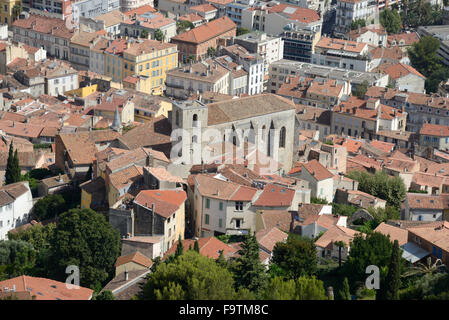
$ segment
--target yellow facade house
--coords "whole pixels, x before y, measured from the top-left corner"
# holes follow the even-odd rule
[[[12,23],[16,20],[20,13],[22,7],[21,2],[22,1],[12,0],[2,0],[0,3],[1,7],[0,14],[1,24],[8,24],[8,26],[12,25]]]
[[[122,69],[123,79],[129,76],[136,75],[149,77],[151,92],[151,94],[162,95],[167,71],[178,67],[178,56],[177,45],[169,43],[164,43],[154,40],[144,39],[140,39],[134,42],[127,42],[127,48],[123,52],[123,58]]]
[[[172,104],[171,100],[163,96],[156,96],[154,95],[150,97],[146,97],[135,102],[134,113],[134,120],[137,122],[144,123],[150,121],[154,118],[161,116],[168,118],[168,112],[172,110]]]

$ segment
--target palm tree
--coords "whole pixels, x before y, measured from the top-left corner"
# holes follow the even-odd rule
[[[16,20],[22,11],[22,6],[21,2],[18,4],[14,5],[13,9],[12,10],[12,14],[13,20]]]
[[[444,265],[441,259],[436,259],[434,263],[432,263],[432,261],[431,257],[428,257],[426,262],[428,262],[425,264],[420,262],[413,266],[409,268],[410,269],[401,276],[405,278],[410,277],[416,275],[423,275],[432,274],[440,270]]]
[[[342,248],[345,248],[346,246],[346,245],[343,241],[339,240],[341,241],[337,241],[333,243],[337,246],[338,246],[339,250],[339,267],[341,267],[342,257]]]

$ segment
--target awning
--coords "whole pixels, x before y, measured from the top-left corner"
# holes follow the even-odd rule
[[[411,242],[408,242],[401,247],[403,250],[402,257],[412,263],[414,263],[420,260],[429,255],[430,255],[430,253]]]

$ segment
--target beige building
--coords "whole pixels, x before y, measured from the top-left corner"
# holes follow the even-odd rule
[[[208,91],[220,93],[224,94],[228,94],[230,90],[230,77],[231,71],[227,69],[212,59],[207,59],[207,60],[183,67],[183,68],[172,70],[167,73],[166,88],[166,95],[178,98],[187,98],[191,93]]]

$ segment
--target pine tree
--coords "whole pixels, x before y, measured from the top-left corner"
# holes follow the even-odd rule
[[[259,246],[256,237],[249,233],[241,246],[241,250],[238,252],[240,256],[236,259],[237,263],[235,273],[236,286],[246,288],[257,294],[265,287],[268,277],[265,271],[265,267],[261,264],[259,254]]]
[[[220,254],[218,258],[216,260],[217,264],[223,267],[226,267],[227,266],[227,262],[225,258],[224,259],[223,250],[220,250]]]
[[[179,235],[178,243],[176,249],[175,253],[175,257],[177,257],[183,254],[184,253],[184,249],[183,244],[181,239],[181,235]]]
[[[197,239],[194,244],[194,250],[198,253],[200,253],[200,250],[199,245]]]
[[[14,183],[20,181],[21,177],[21,171],[20,169],[18,156],[17,149],[14,151],[13,142],[11,141],[7,163],[7,166],[5,174],[5,184],[9,184]]]
[[[341,300],[351,300],[351,296],[349,286],[348,278],[346,277],[345,276],[343,283],[343,288],[339,291],[339,295]]]
[[[14,154],[13,148],[13,144],[12,140],[10,144],[9,151],[5,175],[5,184],[9,184],[13,182],[13,178],[12,174],[13,174],[12,170]]]
[[[399,244],[397,240],[395,240],[393,245],[390,263],[388,267],[388,271],[387,275],[385,279],[381,285],[378,296],[379,300],[399,300],[400,275],[400,253]]]

